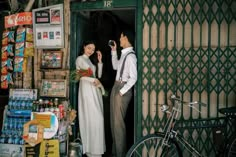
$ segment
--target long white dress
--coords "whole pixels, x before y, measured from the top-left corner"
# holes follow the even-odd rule
[[[101,90],[93,84],[95,78],[91,77],[81,77],[80,79],[79,86],[78,99],[79,121],[79,125],[81,137],[83,148],[83,153],[92,154],[96,155],[97,154],[104,154],[105,150],[106,150],[105,141],[104,119],[103,108],[103,102]],[[83,55],[79,56],[76,60],[76,69],[86,69],[91,68],[93,72],[94,77],[95,76],[96,68],[91,62],[87,55]],[[100,62],[98,65],[98,76],[101,77],[102,71],[102,65]]]

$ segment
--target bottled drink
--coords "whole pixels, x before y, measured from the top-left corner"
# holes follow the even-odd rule
[[[39,99],[39,112],[44,112],[43,101],[42,99]]]
[[[54,113],[58,119],[59,121],[60,119],[60,114],[58,106],[58,98],[55,98],[54,101]]]
[[[48,100],[46,100],[44,101],[45,107],[45,112],[49,112],[50,110],[50,108]]]
[[[49,104],[50,106],[50,112],[54,113],[54,107],[52,99],[51,99]]]
[[[0,143],[5,143],[5,135],[2,134],[0,137]]]
[[[55,98],[54,100],[54,104],[57,108],[58,106],[58,98]]]
[[[19,109],[23,110],[26,109],[26,101],[24,100],[20,101],[19,102]]]
[[[3,128],[6,130],[7,130],[9,126],[9,121],[10,123],[9,119],[5,119],[4,122]]]
[[[34,106],[35,110],[35,112],[40,112],[40,108],[38,100],[37,102],[36,100],[34,104],[35,108]]]
[[[64,117],[64,105],[62,104],[60,104],[58,108],[59,108],[60,118],[61,119],[65,118]]]
[[[13,109],[13,101],[14,100],[10,99],[8,104],[8,108],[11,109]]]
[[[15,109],[20,110],[21,108],[21,103],[22,101],[21,100],[17,100],[15,103]]]
[[[7,143],[10,144],[14,143],[13,142],[13,137],[11,136],[9,136],[8,141]]]
[[[16,130],[18,126],[18,122],[19,122],[17,118],[13,118],[13,130]]]
[[[13,144],[19,144],[20,142],[20,137],[17,135],[15,135],[14,139]]]
[[[58,119],[59,121],[60,119],[60,113],[59,108],[55,108],[54,113]]]
[[[23,138],[20,138],[19,143],[20,145],[24,145],[25,142]]]
[[[10,130],[13,129],[13,124],[14,126],[13,119],[11,117],[9,120],[9,128]]]
[[[27,104],[27,108],[30,110],[32,110],[33,104],[33,103],[30,99]]]

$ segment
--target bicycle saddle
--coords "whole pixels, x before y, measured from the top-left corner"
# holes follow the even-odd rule
[[[236,107],[229,107],[227,108],[222,108],[218,110],[219,112],[227,116],[229,116],[233,118],[236,118]]]

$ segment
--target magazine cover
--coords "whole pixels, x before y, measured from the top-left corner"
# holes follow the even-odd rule
[[[58,8],[53,8],[51,9],[50,10],[50,16],[51,24],[60,24],[61,22],[61,18],[60,9]]]

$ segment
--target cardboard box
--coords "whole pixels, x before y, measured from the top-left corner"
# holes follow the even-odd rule
[[[24,145],[7,144],[6,144],[0,144],[0,157],[6,157],[17,156],[21,156],[23,157],[24,156],[25,148],[24,150]]]

